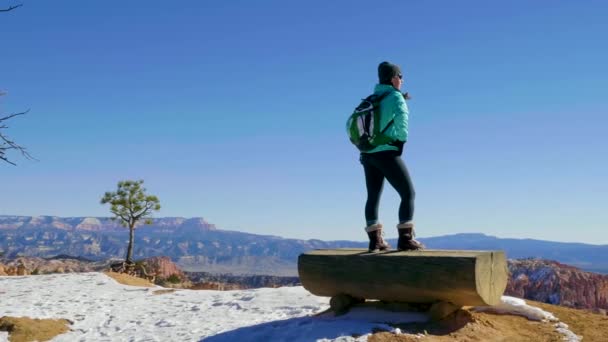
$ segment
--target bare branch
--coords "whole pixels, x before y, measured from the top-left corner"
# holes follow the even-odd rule
[[[0,118],[0,122],[4,121],[16,116],[21,115],[27,114],[29,112],[29,108],[27,111],[19,113],[12,114],[3,118]],[[2,127],[5,128],[7,127]]]
[[[143,217],[149,214],[154,205],[155,204],[151,202],[147,202],[142,210],[142,211],[135,216],[135,219],[138,220]]]
[[[126,223],[129,223],[129,219],[121,215],[118,215],[116,216],[120,217],[121,220]]]
[[[7,159],[3,156],[5,154],[0,151],[0,160],[2,160],[6,162],[15,166],[16,166],[16,164]]]
[[[6,136],[0,132],[0,159],[12,165],[17,165],[6,158],[6,151],[11,150],[15,150],[20,151],[22,155],[28,159],[32,160],[36,160],[27,152],[25,148],[17,144]],[[29,110],[19,113],[9,115],[0,119],[0,123],[9,119],[16,116],[25,114],[29,112]],[[0,125],[0,129],[9,128],[4,124]]]
[[[15,9],[24,5],[20,4],[18,5],[9,7],[8,9],[0,9],[0,12],[7,12]]]
[[[0,160],[1,160],[13,165],[17,165],[6,158],[6,151],[11,150],[18,150],[22,155],[28,159],[35,159],[28,153],[24,147],[18,145],[0,132]],[[0,118],[0,123],[9,119],[16,116],[26,114],[30,110],[20,113],[13,114],[2,118]],[[23,6],[22,4],[18,4],[5,9],[0,9],[0,12],[8,12]],[[0,124],[0,129],[9,128],[4,124]],[[0,96],[6,95],[6,92],[0,90]]]

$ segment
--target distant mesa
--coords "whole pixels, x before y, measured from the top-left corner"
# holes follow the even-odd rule
[[[257,274],[291,276],[296,274],[295,264],[299,254],[312,249],[365,248],[368,244],[364,241],[333,241],[289,239],[285,238],[218,229],[203,218],[162,217],[152,219],[152,224],[139,226],[135,236],[134,257],[139,259],[160,255],[168,256],[187,271],[202,271],[214,273]],[[43,216],[36,217],[0,215],[0,254],[7,258],[22,256],[52,257],[60,254],[81,256],[93,260],[102,260],[115,257],[122,258],[126,255],[128,232],[119,222],[108,217],[65,217]],[[518,259],[531,257],[556,260],[562,263],[579,267],[585,270],[608,274],[608,246],[545,241],[528,239],[507,239],[479,234],[455,234],[455,235],[419,238],[430,249],[475,250],[504,250],[509,259]],[[392,246],[396,246],[396,239],[388,239]]]
[[[100,220],[96,218],[92,217],[87,217],[82,220],[82,222],[75,227],[76,229],[89,230],[95,231],[103,229],[102,228],[102,224]]]
[[[117,220],[113,220],[109,217],[65,217],[65,218],[53,216],[6,216],[0,215],[0,230],[19,229],[57,229],[70,231],[73,230],[80,230],[98,232],[117,230],[122,230],[121,223]],[[163,231],[174,231],[179,230],[187,232],[205,231],[217,229],[215,225],[208,222],[201,217],[190,218],[174,217],[167,217],[163,218],[152,218],[152,226]],[[138,229],[145,225],[142,221]]]
[[[181,217],[165,217],[163,218],[156,218],[152,220],[154,225],[158,227],[174,227],[179,226],[188,219]]]
[[[24,225],[25,221],[25,217],[9,216],[0,216],[0,229],[16,229]]]
[[[48,216],[35,216],[31,218],[29,223],[33,225],[47,224],[51,222],[52,221],[52,217]]]
[[[215,230],[217,229],[215,225],[209,223],[202,218],[192,218],[186,220],[180,225],[178,229],[183,232],[193,232],[200,231]]]

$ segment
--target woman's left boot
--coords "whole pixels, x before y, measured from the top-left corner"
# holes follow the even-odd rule
[[[384,251],[390,249],[390,246],[383,238],[382,224],[376,223],[365,228],[369,239],[369,252],[373,252]]]

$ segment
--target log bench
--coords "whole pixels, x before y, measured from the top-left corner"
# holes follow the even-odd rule
[[[430,315],[435,319],[440,319],[463,306],[495,305],[499,303],[508,281],[508,270],[505,256],[503,251],[435,250],[407,251],[389,251],[377,253],[370,253],[365,249],[318,249],[301,254],[298,259],[298,271],[302,286],[314,295],[331,297],[330,304],[335,313],[344,313],[353,304],[369,299],[391,302],[420,303],[431,304]]]

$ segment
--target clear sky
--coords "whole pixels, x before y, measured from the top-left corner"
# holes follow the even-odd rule
[[[23,2],[24,7],[0,15],[0,89],[9,93],[0,98],[0,114],[31,110],[27,115],[13,118],[3,132],[25,147],[40,161],[29,161],[13,153],[9,157],[19,165],[0,164],[0,215],[110,216],[109,208],[98,203],[104,192],[114,190],[119,179],[144,179],[148,191],[160,197],[162,208],[155,216],[203,217],[220,228],[298,238],[365,240],[363,207],[365,200],[364,178],[357,152],[345,135],[345,121],[360,99],[370,94],[377,80],[376,67],[384,59],[402,65],[406,90],[410,92],[410,134],[404,156],[417,192],[415,219],[419,237],[476,231],[496,236],[608,244],[608,165],[607,118],[608,62],[608,2],[600,1],[147,1],[0,1],[0,8]],[[396,236],[398,196],[386,183],[380,213],[388,238]]]

